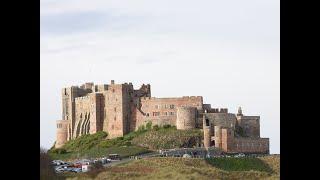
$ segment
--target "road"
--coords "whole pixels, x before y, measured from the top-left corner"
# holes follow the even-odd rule
[[[110,163],[104,164],[104,167],[109,167],[118,165],[124,163],[134,160],[135,159],[129,158],[123,158],[122,160],[118,161],[114,161]],[[139,155],[138,157],[140,158],[144,158],[151,157],[159,155],[159,153],[157,152],[150,152],[152,153],[147,153]]]

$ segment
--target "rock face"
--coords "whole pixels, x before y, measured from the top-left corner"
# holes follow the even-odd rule
[[[85,134],[92,134],[101,131],[109,132],[108,138],[120,137],[130,132],[137,130],[140,126],[145,125],[149,122],[157,126],[169,125],[176,126],[178,130],[188,130],[196,128],[202,129],[204,134],[203,145],[206,147],[216,146],[228,152],[258,152],[269,153],[269,138],[260,138],[260,116],[244,116],[240,107],[237,114],[229,113],[227,108],[211,108],[211,104],[204,104],[202,96],[188,96],[168,98],[161,98],[151,97],[151,88],[149,84],[144,84],[138,89],[134,89],[132,83],[117,84],[112,79],[110,84],[94,85],[94,83],[86,83],[80,86],[74,86],[63,88],[61,93],[62,101],[62,120],[57,120],[56,143],[56,147],[61,147],[67,141],[78,137]],[[242,129],[244,137],[238,137],[237,129]]]

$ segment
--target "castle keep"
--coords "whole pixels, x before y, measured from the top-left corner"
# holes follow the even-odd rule
[[[153,125],[164,125],[169,124],[183,130],[197,128],[202,129],[204,137],[203,142],[204,147],[208,148],[212,146],[220,148],[226,152],[269,153],[269,138],[260,138],[260,116],[245,116],[240,107],[236,114],[231,113],[225,108],[212,108],[210,104],[204,104],[202,96],[189,96],[169,98],[161,98],[151,97],[151,89],[149,84],[144,84],[138,89],[134,89],[132,83],[117,84],[112,80],[110,84],[96,85],[92,83],[86,83],[80,86],[72,86],[67,88],[63,88],[61,93],[62,97],[62,120],[57,121],[56,143],[55,147],[59,148],[67,141],[78,137],[85,134],[92,134],[100,131],[104,131],[108,132],[108,138],[120,137],[126,134],[151,121]]]

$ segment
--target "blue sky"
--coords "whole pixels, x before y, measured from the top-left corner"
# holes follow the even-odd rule
[[[137,87],[144,83],[151,83],[152,96],[163,97],[190,95],[203,95],[205,103],[210,103],[215,107],[228,107],[230,112],[236,112],[238,106],[242,106],[245,115],[261,115],[261,136],[270,138],[271,153],[280,153],[280,2],[275,0],[245,0],[241,1],[231,0],[220,1],[210,0],[193,1],[167,0],[158,1],[148,0],[126,0],[122,1],[110,0],[41,0],[41,21],[40,30],[41,34],[40,105],[41,111],[40,118],[40,144],[48,148],[53,144],[55,137],[55,120],[61,119],[61,108],[60,89],[65,86],[78,85],[88,81],[98,83],[109,83],[112,78],[118,83],[131,82]]]

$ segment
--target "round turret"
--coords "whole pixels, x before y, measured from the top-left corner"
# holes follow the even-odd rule
[[[196,124],[196,108],[194,107],[177,107],[177,120],[176,125],[177,129],[184,129],[182,130],[190,129],[194,129]]]
[[[65,144],[67,140],[68,134],[68,125],[69,121],[65,120],[59,120],[55,123],[57,124],[56,137],[56,141],[55,148],[59,148]]]

